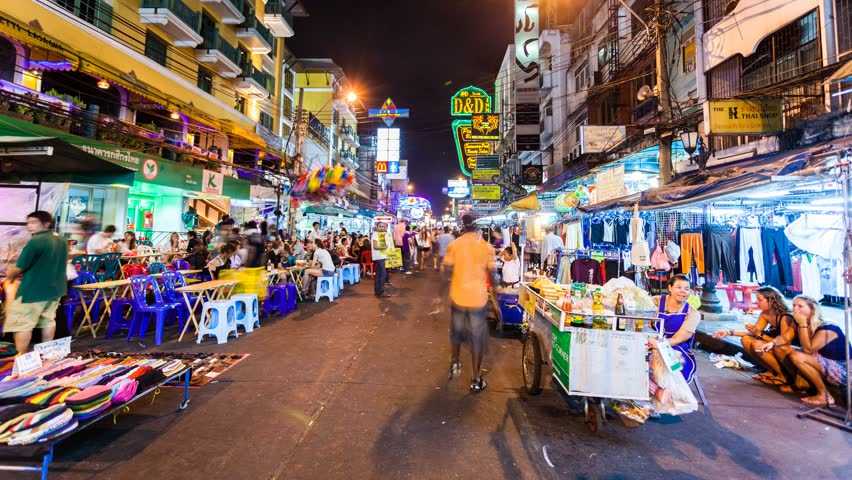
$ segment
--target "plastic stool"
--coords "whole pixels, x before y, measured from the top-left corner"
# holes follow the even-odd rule
[[[284,314],[286,314],[296,310],[297,308],[298,293],[297,286],[291,283],[286,285],[284,291],[285,292],[284,303]]]
[[[342,269],[338,268],[335,272],[335,278],[336,296],[339,297],[343,293],[344,287]]]
[[[110,338],[116,333],[123,329],[128,330],[128,341],[133,337],[135,332],[132,332],[130,327],[132,323],[130,320],[125,318],[125,315],[132,310],[132,300],[125,298],[116,298],[111,303],[111,311],[106,331],[105,338]]]
[[[354,272],[354,275],[355,283],[360,283],[361,278],[360,265],[361,264],[356,263],[352,263],[354,264],[350,264]]]
[[[350,285],[355,284],[355,271],[351,266],[355,264],[347,264],[341,267],[341,273],[342,281],[344,282],[348,281]]]
[[[337,296],[336,287],[336,275],[328,276],[317,277],[316,282],[315,302],[319,302],[320,298],[327,297],[329,302],[333,302],[335,297]]]
[[[256,326],[260,328],[259,307],[259,302],[256,294],[234,294],[230,299],[235,303],[236,311],[236,325],[243,327],[246,333],[251,333]]]
[[[286,288],[283,284],[268,285],[268,293],[263,305],[263,310],[265,315],[269,315],[273,314],[280,315],[286,314],[285,306],[287,293]]]
[[[227,300],[216,300],[204,303],[202,311],[197,340],[198,345],[202,342],[204,336],[209,335],[216,336],[218,344],[225,344],[231,332],[236,336],[237,334],[235,301]]]

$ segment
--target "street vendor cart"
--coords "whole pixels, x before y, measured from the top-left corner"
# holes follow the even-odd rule
[[[568,400],[579,400],[582,406],[587,426],[592,432],[598,431],[606,419],[607,408],[617,413],[626,426],[639,426],[649,417],[651,408],[651,384],[647,345],[649,338],[659,335],[650,328],[657,319],[649,312],[634,312],[617,315],[611,312],[567,312],[530,283],[525,282],[521,285],[520,302],[524,310],[524,341],[522,353],[522,370],[525,391],[532,395],[540,394],[547,369],[555,387]]]

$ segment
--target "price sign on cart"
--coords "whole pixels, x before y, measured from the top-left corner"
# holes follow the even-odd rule
[[[581,328],[570,328],[571,338],[569,358],[568,393],[573,395],[623,399],[649,400],[649,369],[647,359],[647,336],[641,333]]]

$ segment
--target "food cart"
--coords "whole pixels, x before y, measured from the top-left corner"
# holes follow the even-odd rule
[[[593,432],[598,431],[606,419],[607,405],[619,415],[626,426],[639,426],[650,415],[649,374],[648,354],[646,345],[649,337],[657,334],[649,328],[656,319],[652,312],[634,312],[618,315],[611,312],[565,311],[546,293],[529,282],[522,282],[520,294],[520,302],[525,312],[522,364],[524,387],[528,394],[537,395],[542,389],[544,373],[548,368],[555,387],[570,399],[581,399],[587,427]]]

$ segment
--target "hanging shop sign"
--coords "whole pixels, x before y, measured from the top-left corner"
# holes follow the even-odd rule
[[[780,98],[754,99],[741,100],[737,99],[725,100],[711,100],[706,103],[707,114],[706,116],[709,120],[709,134],[734,134],[738,135],[747,134],[766,134],[778,132],[783,130],[782,119],[782,102]]]
[[[626,138],[626,127],[616,125],[612,126],[608,125],[602,126],[592,125],[580,126],[580,141],[582,153],[601,153],[606,152],[623,142]]]
[[[472,209],[478,213],[486,213],[498,211],[502,208],[502,204],[498,201],[474,201],[472,207]]]
[[[529,164],[525,165],[522,165],[522,185],[540,185],[543,181],[543,168],[541,165],[533,164]]]
[[[204,169],[203,171],[202,192],[207,194],[222,195],[224,182],[224,174]]]
[[[499,155],[481,155],[476,157],[475,162],[475,169],[499,169]]]
[[[453,198],[467,198],[470,194],[470,186],[466,180],[459,180],[451,179],[453,180],[448,180],[446,193],[448,197]]]
[[[529,89],[537,92],[539,87],[540,67],[538,62],[539,58],[539,0],[515,0],[515,67],[520,70],[518,78],[517,87],[519,92]]]
[[[379,109],[372,108],[368,110],[368,116],[371,118],[379,118],[384,122],[387,127],[391,127],[397,118],[409,118],[410,110],[406,108],[398,108],[391,98],[387,98],[383,104]]]
[[[493,113],[482,114],[481,113],[471,115],[472,129],[471,139],[478,140],[499,141],[500,139],[499,131],[500,123],[500,115]]]
[[[494,183],[495,178],[499,176],[500,172],[498,169],[480,169],[478,168],[472,171],[472,180],[476,183]]]
[[[625,184],[625,173],[623,164],[616,167],[608,169],[595,175],[595,179],[594,198],[592,203],[598,203],[628,195]]]
[[[375,170],[376,173],[381,174],[386,174],[388,171],[388,162],[386,161],[376,161],[374,166]]]
[[[466,176],[471,177],[471,172],[476,166],[476,158],[480,156],[486,156],[495,154],[495,147],[493,142],[489,141],[479,141],[471,139],[471,122],[467,119],[461,119],[452,121],[452,129],[461,171]]]
[[[451,98],[451,116],[456,117],[469,117],[475,114],[482,114],[491,113],[492,109],[492,98],[486,91],[478,87],[472,86],[468,86],[457,91]]]
[[[497,201],[501,200],[502,194],[502,190],[500,186],[495,184],[486,184],[478,185],[476,184],[472,186],[471,195],[472,200]]]
[[[390,162],[388,165],[388,170],[386,178],[392,180],[408,180],[408,167],[407,160],[401,160],[398,162]]]

